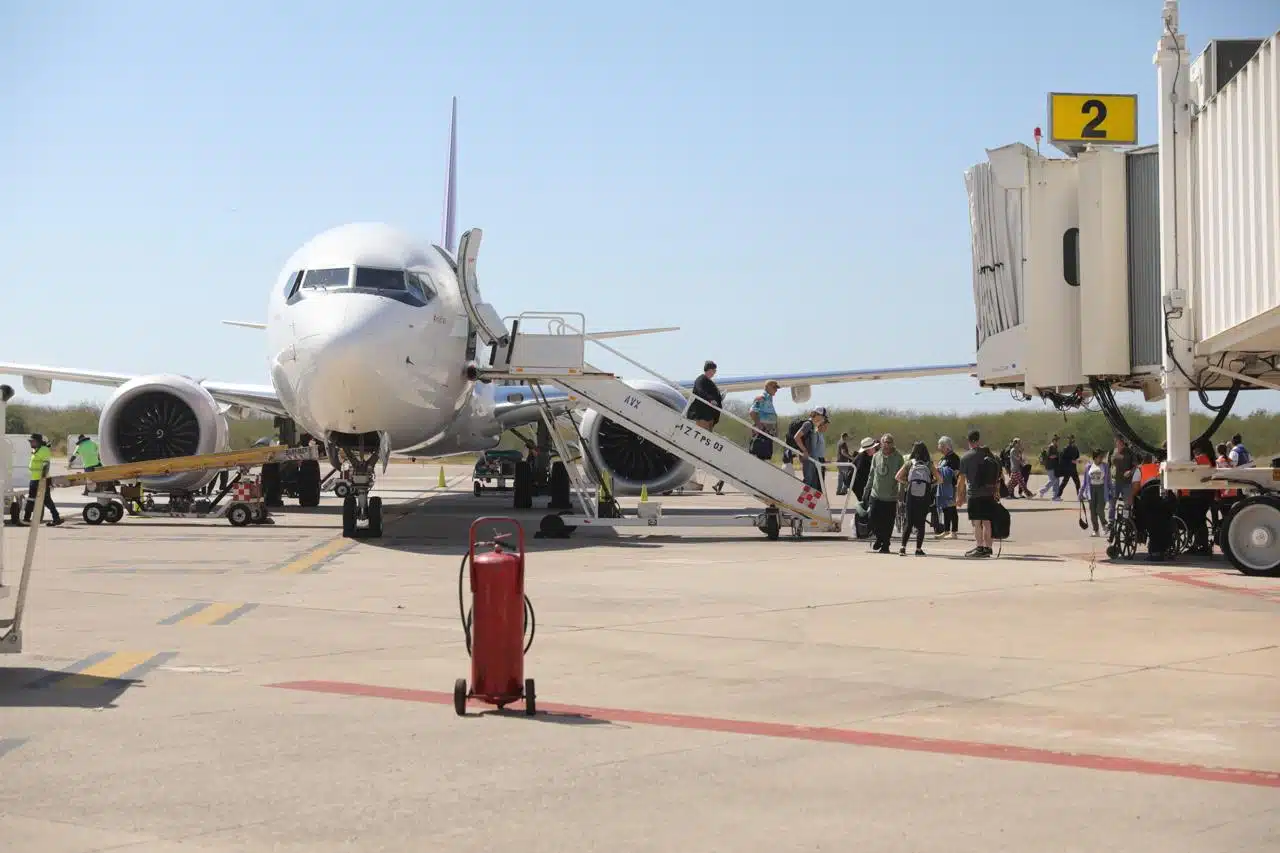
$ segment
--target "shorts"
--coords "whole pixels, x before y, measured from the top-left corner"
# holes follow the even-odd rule
[[[970,521],[992,521],[994,514],[995,498],[991,496],[969,496],[967,503],[967,513]]]

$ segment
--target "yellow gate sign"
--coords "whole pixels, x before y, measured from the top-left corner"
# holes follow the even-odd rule
[[[1106,145],[1136,145],[1138,139],[1137,94],[1104,94],[1050,93],[1048,97],[1049,128],[1048,141],[1052,144],[1063,143],[1081,146],[1085,144]]]

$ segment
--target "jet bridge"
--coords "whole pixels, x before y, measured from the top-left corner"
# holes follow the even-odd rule
[[[527,382],[540,402],[544,420],[550,428],[555,417],[539,387],[550,382],[662,449],[733,484],[765,505],[762,511],[727,519],[722,516],[663,519],[658,501],[641,501],[635,516],[624,516],[616,507],[604,478],[584,453],[581,470],[565,463],[582,512],[544,518],[543,534],[562,534],[578,527],[683,526],[752,525],[774,539],[787,527],[796,538],[804,532],[839,532],[843,525],[843,510],[839,521],[833,515],[826,495],[771,462],[762,460],[722,436],[701,429],[680,410],[676,410],[624,383],[613,374],[596,369],[585,360],[585,347],[588,340],[650,374],[684,395],[679,386],[588,334],[583,315],[527,312],[500,324],[472,309],[473,300],[466,301],[472,321],[481,329],[490,329],[491,364],[477,368],[477,378],[490,380],[517,379]],[[473,252],[468,263],[458,265],[463,289],[477,295]],[[573,459],[556,429],[550,430],[562,460]],[[479,243],[478,229],[464,233],[459,245],[473,247]],[[722,416],[748,423],[721,409]],[[531,327],[548,329],[544,332],[529,331]],[[498,330],[511,329],[505,337]]]

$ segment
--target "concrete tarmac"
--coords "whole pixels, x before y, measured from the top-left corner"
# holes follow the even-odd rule
[[[868,543],[814,535],[771,542],[749,527],[528,540],[528,592],[536,609],[536,633],[525,672],[536,679],[539,714],[526,718],[519,702],[501,714],[474,701],[463,719],[450,706],[454,679],[470,675],[457,604],[458,570],[470,522],[479,515],[511,515],[510,493],[473,497],[468,468],[447,469],[448,489],[437,489],[438,466],[393,464],[379,484],[386,501],[386,536],[374,542],[341,539],[339,502],[328,495],[316,511],[285,507],[272,526],[131,519],[90,528],[79,519],[79,489],[55,494],[69,523],[41,530],[23,655],[0,657],[0,850],[12,853],[342,851],[816,851],[1175,851],[1191,853],[1280,850],[1280,580],[1243,578],[1222,560],[1112,563],[1077,523],[1074,501],[1012,501],[1012,536],[997,559],[963,560],[973,538],[962,511],[959,541],[926,536],[926,557],[868,554]],[[731,493],[661,498],[665,508],[751,509],[751,500]],[[6,528],[6,583],[14,583],[26,529]],[[530,537],[545,509],[519,513]]]

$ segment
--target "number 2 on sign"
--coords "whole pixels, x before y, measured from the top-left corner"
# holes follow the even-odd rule
[[[1081,112],[1086,115],[1093,114],[1092,118],[1084,125],[1081,136],[1085,138],[1096,139],[1106,139],[1107,131],[1099,128],[1107,116],[1107,108],[1103,101],[1096,99],[1089,99],[1084,102],[1081,108]]]

